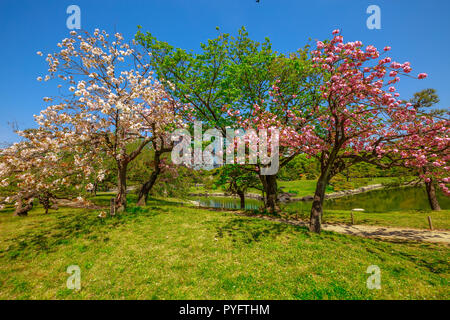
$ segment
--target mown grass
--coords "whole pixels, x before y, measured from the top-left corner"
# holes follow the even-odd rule
[[[277,182],[279,187],[285,192],[295,193],[297,197],[301,197],[309,195],[313,195],[315,191],[317,181],[315,180],[296,180],[294,181],[279,181]],[[328,192],[332,191],[332,189],[328,188],[327,191]]]
[[[355,224],[379,226],[392,227],[398,227],[424,229],[429,229],[428,215],[430,216],[433,224],[433,229],[438,230],[450,230],[450,210],[433,211],[431,210],[404,210],[402,211],[372,212],[353,212],[354,220]],[[281,215],[291,219],[309,220],[311,206],[311,202],[292,202],[281,206],[282,211]],[[325,208],[322,221],[325,223],[330,223],[334,224],[338,223],[351,224],[351,210],[331,210]]]
[[[286,181],[278,180],[277,183],[283,192],[288,192],[295,193],[297,197],[303,197],[309,195],[313,195],[315,191],[317,180],[302,180]],[[352,182],[358,187],[375,184],[386,184],[394,182],[396,178],[386,177],[375,177],[366,179],[356,178],[352,178]],[[189,191],[192,193],[207,193],[222,192],[222,189],[219,188],[215,190],[205,188],[204,186],[197,186],[199,187],[192,186]],[[247,192],[252,193],[260,194],[262,192],[251,187]],[[326,192],[329,193],[334,192],[332,186],[328,186]]]
[[[353,212],[354,222],[358,224],[374,226],[394,227],[403,228],[429,229],[428,218],[430,215],[434,230],[450,230],[450,210],[433,211],[429,210],[406,210],[402,211],[376,212]],[[322,222],[327,223],[336,223],[351,224],[351,210],[324,210]],[[289,208],[289,206],[285,206],[285,212],[281,214],[291,219],[309,220],[311,204],[305,205],[303,209],[299,209],[298,206]]]
[[[429,229],[428,216],[432,218],[433,229],[446,230],[450,230],[450,210],[434,211],[428,211],[411,210],[407,211],[398,211],[378,213],[353,212],[355,224],[400,227],[423,229]],[[351,223],[351,218],[350,211],[338,210],[326,210],[324,214],[324,221],[328,223]]]
[[[309,195],[313,195],[315,191],[317,180],[304,180],[284,181],[280,181],[277,182],[284,192],[291,192],[296,193],[296,197],[303,197]],[[386,177],[374,177],[372,178],[352,178],[351,180],[355,187],[356,188],[368,185],[379,184],[388,184],[394,182],[396,178]],[[330,184],[327,188],[326,192],[329,193],[334,192],[333,188]]]
[[[447,246],[420,243],[394,243],[324,232],[320,235],[311,234],[304,228],[262,220],[237,216],[232,213],[183,207],[180,202],[152,200],[145,209],[132,208],[127,212],[112,218],[99,219],[96,211],[63,208],[46,216],[41,209],[34,209],[27,218],[12,217],[9,212],[0,212],[0,299],[414,299],[449,299],[449,250]],[[67,268],[70,264],[81,267],[81,291],[73,291],[66,288]],[[367,267],[374,264],[381,268],[381,290],[366,289]]]
[[[278,186],[285,192],[291,192],[296,193],[296,196],[300,197],[308,195],[314,194],[316,184],[316,180],[305,180],[285,181],[279,180],[277,182]],[[222,188],[213,189],[209,189],[202,186],[193,186],[189,189],[191,193],[206,193],[223,192]],[[261,194],[260,190],[254,188],[250,188],[246,191],[249,193]],[[328,191],[331,191],[330,187]]]

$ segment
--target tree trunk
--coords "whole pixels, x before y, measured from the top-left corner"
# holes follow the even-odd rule
[[[144,206],[147,204],[148,196],[156,181],[161,171],[160,166],[160,160],[161,152],[155,151],[154,158],[154,169],[148,181],[143,184],[140,190],[138,198],[137,206]]]
[[[93,195],[94,197],[97,196],[98,185],[98,181],[97,180],[94,184]]]
[[[19,194],[17,197],[16,210],[15,208],[14,216],[27,216],[29,211],[33,208],[33,204],[34,198],[32,195],[25,195]],[[26,204],[24,206],[24,200],[26,200]]]
[[[126,209],[127,201],[126,197],[127,187],[126,182],[127,184],[127,167],[128,163],[122,162],[118,162],[118,192],[116,198],[116,204],[117,212],[123,211]]]
[[[241,209],[245,209],[245,193],[241,191],[237,192],[238,196],[239,194],[240,200],[240,207]]]
[[[310,227],[309,225],[310,230],[317,233],[321,233],[321,223],[323,212],[323,204],[325,196],[325,192],[328,181],[326,175],[322,174],[319,178],[317,183],[313,201],[311,210],[310,219]]]
[[[153,171],[148,181],[143,184],[140,190],[138,198],[137,206],[144,206],[147,204],[148,196],[150,192],[156,181],[159,174],[158,170],[154,170],[156,171]]]
[[[278,201],[277,186],[276,175],[259,175],[261,181],[265,192],[265,200],[264,198],[265,207],[268,208],[271,213],[273,213],[279,210]]]
[[[52,206],[51,195],[49,192],[44,192],[40,194],[39,193],[38,198],[40,203],[43,207],[45,210],[45,214],[48,214],[49,210],[51,207]]]
[[[426,189],[430,206],[433,211],[437,211],[441,210],[439,203],[437,199],[435,187],[432,179],[430,182],[425,182]]]

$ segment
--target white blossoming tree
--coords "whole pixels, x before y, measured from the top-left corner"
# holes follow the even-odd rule
[[[148,56],[140,53],[134,43],[126,44],[119,33],[111,36],[104,31],[95,30],[93,34],[71,32],[71,36],[57,45],[62,49],[55,54],[48,54],[46,59],[49,66],[48,75],[44,76],[45,81],[55,77],[61,82],[58,86],[65,93],[57,97],[43,99],[51,103],[36,119],[41,127],[52,132],[72,132],[77,138],[73,145],[89,146],[89,152],[83,152],[77,155],[77,165],[84,167],[92,161],[92,156],[104,154],[113,158],[117,166],[118,177],[116,205],[119,210],[126,208],[127,167],[142,151],[145,147],[164,136],[174,128],[182,125],[178,104],[166,93],[161,83],[154,79],[149,64],[145,62]]]
[[[80,145],[74,147],[73,142],[79,139],[71,133],[51,132],[40,129],[30,129],[17,133],[22,137],[22,141],[2,150],[0,154],[0,189],[3,195],[0,199],[0,206],[11,203],[15,203],[15,216],[26,216],[33,207],[34,200],[37,198],[47,212],[57,203],[53,201],[58,197],[70,196],[82,196],[89,181],[94,181],[101,178],[101,172],[95,171],[96,166],[84,166],[76,165],[78,159],[77,154],[84,148]]]

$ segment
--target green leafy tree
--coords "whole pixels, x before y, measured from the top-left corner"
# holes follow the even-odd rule
[[[308,46],[287,56],[272,50],[272,45],[268,38],[262,43],[250,39],[244,27],[240,29],[236,38],[222,33],[202,44],[200,52],[196,53],[173,47],[166,42],[160,41],[149,32],[143,33],[140,27],[135,38],[150,54],[152,67],[156,72],[160,80],[171,85],[171,95],[183,104],[189,104],[192,108],[192,117],[212,127],[219,129],[225,136],[227,127],[235,127],[236,119],[228,111],[239,111],[239,119],[252,119],[251,108],[254,104],[263,104],[286,123],[290,120],[285,112],[294,105],[298,108],[313,105],[318,95],[312,82],[316,79],[308,57]],[[276,175],[259,175],[266,199],[265,203],[274,211],[277,206],[277,190]],[[282,167],[295,157],[297,151],[283,147],[280,151],[280,167]],[[275,83],[279,84],[286,98],[274,104],[270,98],[272,87]],[[255,171],[259,170],[258,166],[254,166]]]
[[[248,189],[251,188],[261,189],[261,183],[259,179],[254,170],[245,167],[240,165],[226,165],[220,169],[220,171],[217,182],[217,185],[224,187],[226,191],[227,191],[240,197],[240,208],[245,210],[245,195]]]

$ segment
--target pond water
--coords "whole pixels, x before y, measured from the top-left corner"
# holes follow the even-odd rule
[[[199,202],[200,206],[217,208],[234,209],[240,209],[240,199],[232,197],[198,197],[194,200]],[[248,210],[252,210],[257,209],[263,205],[263,202],[258,200],[252,199],[245,199],[245,208]]]
[[[430,209],[426,193],[424,187],[405,187],[401,188],[396,188],[376,190],[351,196],[326,200],[324,204],[324,209],[335,210],[350,210],[353,208],[363,208],[367,212],[379,212],[409,210],[428,210]],[[240,209],[240,203],[239,198],[223,197],[199,197],[194,200],[199,201],[200,206],[231,209]],[[291,210],[305,210],[309,211],[311,207],[311,202],[306,202],[301,201],[284,204],[284,206]],[[438,200],[442,209],[450,209],[450,198],[438,191]],[[251,199],[246,199],[246,209],[250,210],[257,209],[262,206],[262,201]]]
[[[349,210],[353,208],[363,208],[367,211],[372,212],[399,211],[400,210],[430,210],[430,207],[427,195],[424,187],[403,187],[399,188],[394,188],[377,190],[352,196],[327,200],[325,208],[337,210],[341,209],[345,210]],[[438,192],[438,200],[442,209],[450,209],[450,197],[445,196],[442,192]]]

